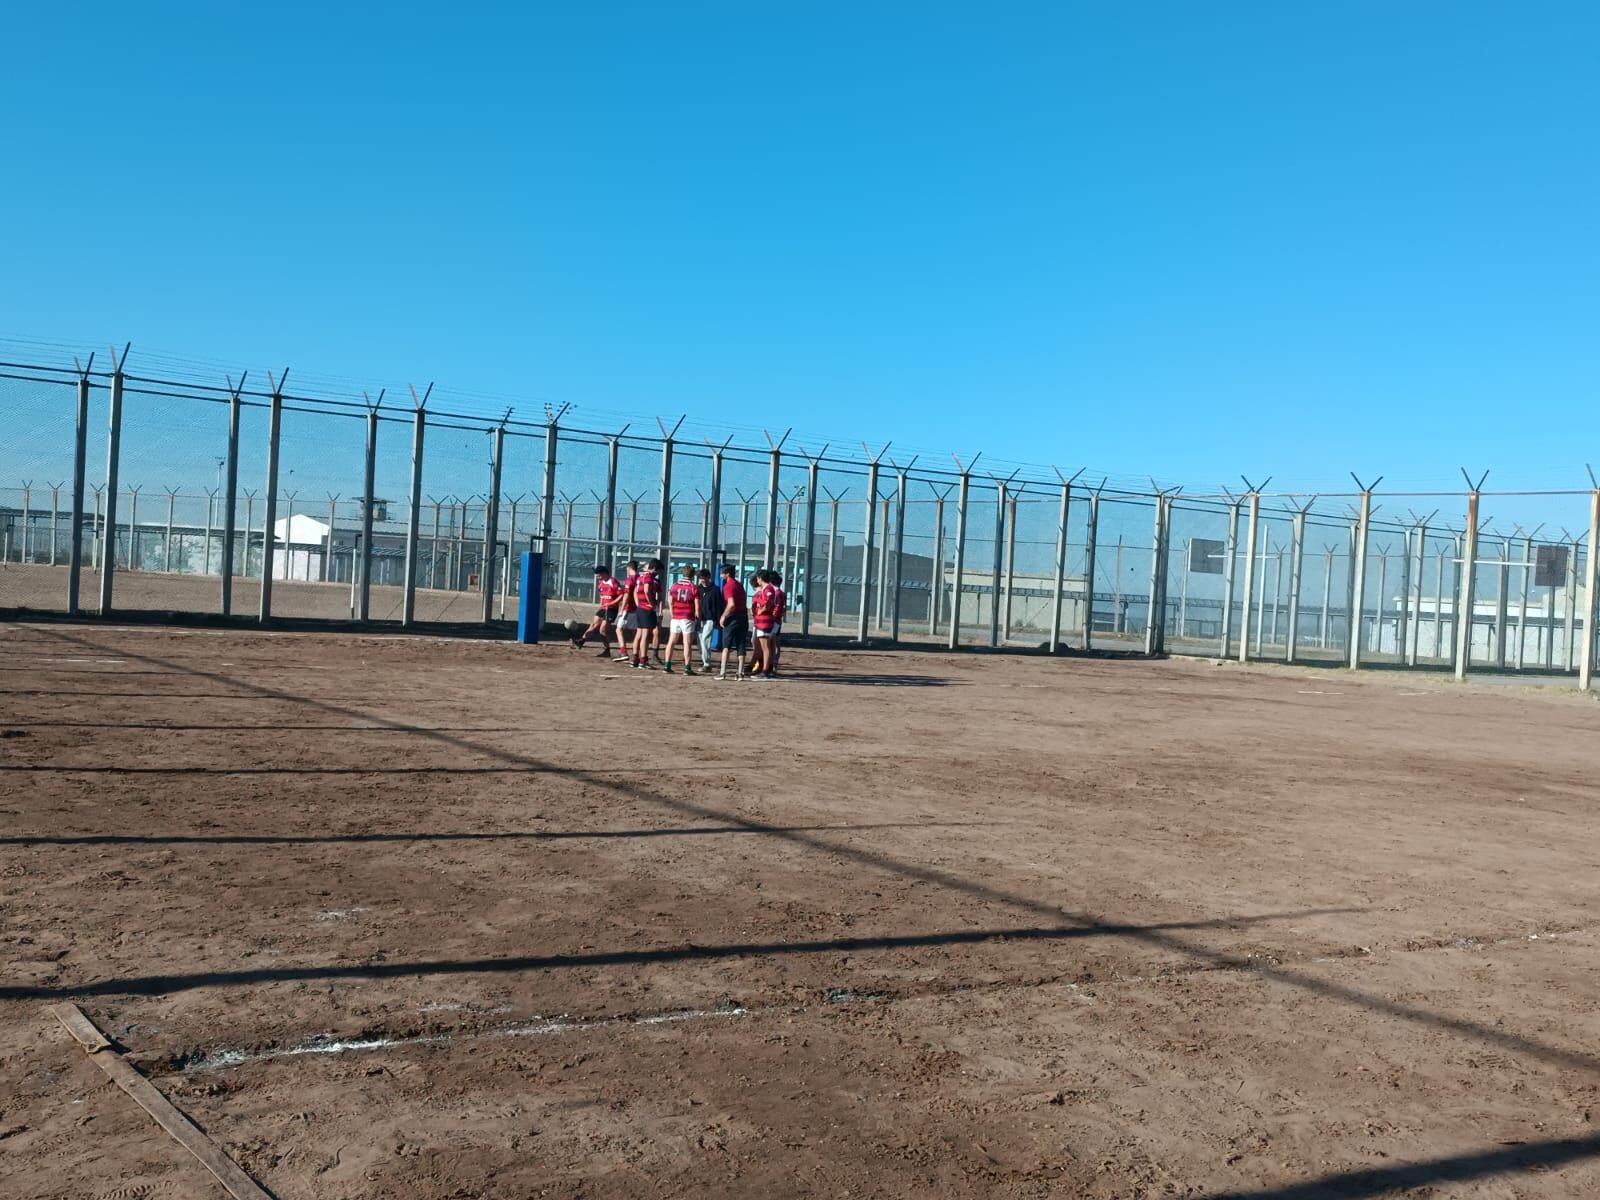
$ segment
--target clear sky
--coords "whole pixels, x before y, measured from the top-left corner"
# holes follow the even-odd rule
[[[586,422],[653,414],[875,442],[1201,484],[1264,475],[1304,487],[1348,486],[1347,469],[1397,485],[1455,487],[1457,464],[1494,469],[1490,486],[1579,486],[1599,453],[1593,412],[1600,374],[1600,10],[1591,4],[1385,3],[819,4],[405,5],[17,4],[3,10],[0,336],[96,346],[132,339],[135,351],[379,384],[432,379],[461,394],[573,402]]]

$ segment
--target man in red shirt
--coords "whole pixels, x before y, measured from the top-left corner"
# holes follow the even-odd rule
[[[604,646],[600,658],[610,657],[610,635],[613,624],[618,620],[625,585],[614,577],[608,567],[600,564],[594,568],[596,593],[598,606],[593,619],[587,628],[573,640],[574,647],[581,650],[590,635],[596,635]]]
[[[648,657],[653,633],[657,629],[661,592],[658,576],[660,565],[659,560],[651,559],[645,565],[645,569],[634,578],[632,593],[635,628],[632,663],[636,669],[651,669]]]
[[[673,583],[668,591],[671,620],[669,635],[666,643],[663,668],[666,673],[672,673],[672,655],[674,643],[681,640],[682,644],[685,675],[693,675],[690,654],[698,632],[698,614],[700,603],[700,594],[695,582],[695,566],[686,563],[681,569],[679,580]]]
[[[723,607],[717,622],[721,633],[721,657],[719,674],[715,677],[720,680],[725,679],[730,649],[736,653],[736,679],[742,680],[745,676],[743,655],[748,641],[748,618],[745,588],[739,583],[734,567],[725,563],[721,568]]]
[[[787,611],[787,594],[782,585],[782,577],[776,570],[768,571],[768,579],[776,594],[776,616],[775,633],[771,640],[771,660],[768,670],[768,676],[774,674],[781,656],[782,643],[781,639],[783,624]]]
[[[636,612],[633,599],[634,582],[637,577],[639,565],[636,560],[629,560],[625,568],[625,578],[620,581],[622,590],[618,607],[619,617],[616,627],[617,643],[617,655],[626,660],[630,658],[630,647],[637,629],[636,620]]]
[[[775,648],[781,611],[778,590],[772,581],[774,573],[765,569],[757,572],[756,577],[759,586],[750,599],[750,611],[755,630],[755,647],[750,675],[752,679],[770,678],[775,662]]]

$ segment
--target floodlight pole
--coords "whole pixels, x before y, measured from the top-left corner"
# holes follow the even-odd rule
[[[80,594],[82,563],[82,526],[84,515],[84,496],[86,477],[86,461],[90,387],[89,376],[93,363],[92,353],[87,363],[80,367],[77,391],[72,489],[71,543],[69,549],[68,614],[76,617],[80,612]]]
[[[109,549],[101,550],[99,613],[103,618],[112,614],[116,549],[116,515],[124,382],[123,368],[131,342],[119,356],[112,350],[112,369],[108,418],[105,528],[108,534]]]
[[[258,620],[263,625],[270,622],[276,543],[275,533],[283,398],[283,387],[288,372],[286,368],[279,378],[273,379],[269,371],[269,382],[272,388],[270,397],[266,476],[265,481],[262,571]]]
[[[1464,681],[1470,665],[1471,647],[1471,634],[1474,613],[1475,571],[1477,552],[1479,503],[1481,487],[1488,471],[1475,483],[1467,476],[1468,488],[1466,523],[1459,571],[1458,610],[1455,633],[1456,637],[1455,678],[1459,681]]]
[[[1581,656],[1579,666],[1579,688],[1587,692],[1591,688],[1596,648],[1595,628],[1597,613],[1597,585],[1600,581],[1600,520],[1600,485],[1591,492],[1590,524],[1585,573]]]
[[[411,627],[415,621],[415,595],[419,563],[419,547],[426,417],[425,405],[432,388],[431,382],[420,399],[413,386],[411,391],[415,405],[410,486],[408,501],[407,534],[401,621],[402,627]],[[431,580],[434,553],[430,551],[430,576]]]
[[[1355,630],[1349,640],[1348,667],[1355,671],[1361,667],[1361,616],[1364,604],[1365,570],[1367,547],[1372,509],[1371,503],[1372,491],[1382,479],[1381,475],[1370,484],[1365,484],[1358,478],[1352,475],[1360,491],[1360,505],[1354,549],[1355,560],[1353,566],[1353,607],[1355,619]]]
[[[963,466],[957,458],[957,464],[960,470],[957,494],[957,514],[956,543],[954,553],[954,577],[948,639],[948,647],[953,650],[958,648],[961,622],[961,599],[964,567],[968,504],[970,493],[970,471],[972,463]]]

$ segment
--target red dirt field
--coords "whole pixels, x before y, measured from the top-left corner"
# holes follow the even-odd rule
[[[125,628],[87,623],[0,626],[0,1195],[117,1199],[221,1196],[211,1177],[100,1072],[45,1009],[76,1001],[165,1093],[279,1198],[786,1196],[999,1197],[1566,1197],[1600,1194],[1597,838],[1600,707],[1576,694],[1457,686],[1397,676],[1188,663],[790,650],[788,680],[734,684],[622,670],[567,648],[425,638]]]

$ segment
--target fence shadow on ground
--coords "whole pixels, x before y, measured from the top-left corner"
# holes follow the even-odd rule
[[[1515,1145],[1404,1164],[1336,1173],[1300,1183],[1257,1190],[1207,1193],[1204,1200],[1352,1200],[1429,1189],[1419,1194],[1432,1194],[1431,1185],[1442,1183],[1464,1183],[1496,1175],[1544,1169],[1600,1156],[1600,1135]]]
[[[645,839],[663,837],[733,835],[765,835],[804,832],[861,832],[897,828],[994,827],[994,822],[888,822],[882,823],[817,825],[776,827],[772,830],[753,829],[743,826],[717,826],[610,830],[530,831],[381,832],[316,835],[264,834],[168,835],[77,834],[73,835],[0,835],[0,845],[37,846],[106,845],[310,845],[352,843],[396,843],[470,841]]]

